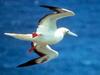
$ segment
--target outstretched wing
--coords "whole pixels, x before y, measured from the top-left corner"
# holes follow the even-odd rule
[[[38,45],[34,51],[36,53],[40,56],[40,57],[33,59],[29,60],[29,61],[19,65],[16,67],[24,67],[34,65],[43,63],[55,58],[58,56],[58,52],[52,49],[47,45],[48,46],[42,46],[42,47]]]
[[[54,11],[54,13],[44,16],[39,22],[39,25],[37,31],[39,33],[45,33],[49,31],[55,31],[57,29],[56,22],[57,20],[62,18],[75,15],[74,12],[70,11],[70,10],[56,7],[44,5],[39,6],[42,7],[47,8]]]

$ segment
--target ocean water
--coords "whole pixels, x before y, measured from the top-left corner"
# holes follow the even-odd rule
[[[0,75],[100,75],[100,0],[0,0]],[[20,64],[36,57],[37,55],[34,53],[29,53],[28,50],[30,47],[30,42],[23,41],[15,39],[12,38],[4,35],[3,33],[7,32],[24,33],[31,33],[35,31],[38,25],[39,18],[40,19],[45,15],[53,12],[49,10],[38,6],[43,4],[46,5],[50,5],[64,8],[69,9],[75,12],[76,15],[72,17],[63,18],[57,22],[59,28],[60,27],[66,27],[70,29],[72,31],[78,34],[78,37],[66,36],[65,37],[61,42],[57,44],[52,46],[52,48],[59,52],[59,57],[47,63],[39,65],[36,65],[24,68],[16,68],[16,66]]]

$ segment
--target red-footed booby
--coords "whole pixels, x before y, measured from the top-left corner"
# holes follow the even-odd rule
[[[75,13],[69,10],[61,8],[50,6],[44,5],[40,5],[40,7],[42,7],[50,9],[51,10],[55,12],[53,13],[52,13],[48,15],[47,15],[40,20],[39,23],[37,30],[31,34],[25,34],[9,33],[4,33],[4,34],[18,39],[27,41],[31,41],[32,42],[31,46],[32,44],[32,49],[31,47],[30,51],[33,51],[39,55],[39,57],[35,59],[33,59],[25,63],[18,65],[18,67],[22,67],[29,66],[33,65],[38,64],[44,63],[50,61],[52,59],[56,58],[59,54],[58,52],[52,49],[49,45],[51,45],[55,44],[59,42],[63,39],[64,35],[72,35],[76,37],[78,36],[78,35],[72,32],[67,28],[63,27],[59,28],[57,28],[56,22],[57,20],[65,17],[74,16],[75,14]]]

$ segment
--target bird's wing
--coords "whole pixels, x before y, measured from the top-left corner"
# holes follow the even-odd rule
[[[25,67],[37,64],[35,61],[41,57],[37,57],[39,58],[32,59],[28,61],[17,66],[18,67]]]
[[[52,59],[57,57],[58,56],[58,52],[50,48],[50,46],[46,45],[48,46],[44,46],[40,47],[42,46],[37,46],[37,50],[36,48],[34,52],[36,52],[40,57],[33,59],[29,60],[29,61],[19,65],[16,67],[24,67],[38,64],[46,62]],[[42,55],[42,56],[41,57],[41,55]]]
[[[57,51],[52,49],[49,45],[44,46],[40,45],[36,45],[38,46],[36,48],[38,52],[48,56],[51,57],[53,57],[58,56],[58,52]]]
[[[41,20],[40,18],[38,29],[37,27],[37,32],[40,33],[45,33],[49,31],[53,31],[54,29],[54,32],[57,28],[56,23],[57,20],[62,18],[75,15],[75,13],[67,9],[60,8],[51,6],[43,5],[39,6],[42,7],[50,9],[50,10],[54,11],[54,13],[44,16]]]

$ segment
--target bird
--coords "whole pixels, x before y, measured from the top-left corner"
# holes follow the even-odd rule
[[[5,35],[10,36],[14,38],[26,41],[30,41],[31,43],[31,48],[29,50],[30,52],[34,51],[33,52],[37,53],[39,57],[32,59],[28,61],[17,66],[18,67],[25,67],[33,65],[45,63],[59,56],[59,55],[58,51],[51,48],[50,45],[53,45],[59,42],[63,39],[65,35],[71,35],[77,37],[78,37],[78,35],[74,33],[67,28],[63,27],[59,27],[58,29],[57,25],[57,21],[60,19],[67,17],[73,16],[76,14],[73,11],[66,9],[58,7],[46,5],[41,5],[39,6],[47,9],[48,9],[52,11],[52,13],[48,14],[40,19],[38,25],[38,26],[35,32],[33,32],[30,34],[26,34],[10,33],[4,33]]]

